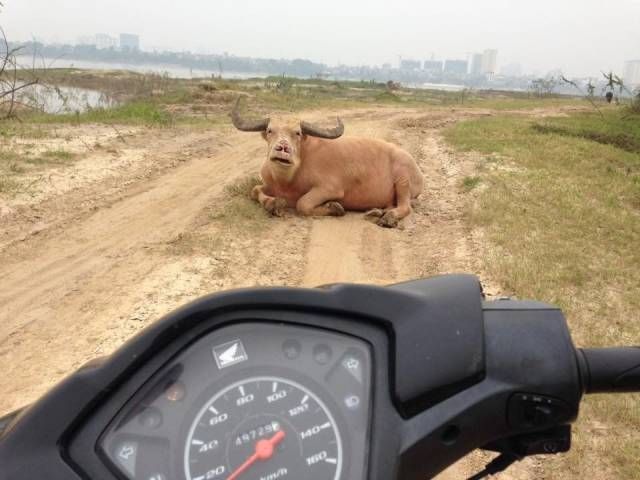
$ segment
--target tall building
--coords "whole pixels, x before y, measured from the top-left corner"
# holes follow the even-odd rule
[[[497,73],[497,57],[498,51],[494,49],[488,49],[483,52],[482,56],[481,69],[481,73],[487,75],[491,75]]]
[[[483,55],[479,53],[475,53],[471,55],[471,62],[470,69],[469,73],[472,75],[479,75],[483,73],[482,68]]]
[[[625,62],[625,66],[623,79],[626,85],[632,88],[640,87],[640,60],[633,60]]]
[[[98,49],[106,49],[118,46],[117,45],[117,39],[106,34],[96,34],[95,39],[95,44]]]
[[[120,43],[120,48],[124,50],[139,50],[140,46],[139,40],[139,36],[133,34],[121,33],[119,37]]]
[[[79,36],[76,41],[78,45],[89,46],[95,46],[96,44],[96,40],[94,36]]]
[[[468,62],[465,60],[453,60],[447,59],[444,63],[444,72],[447,73],[465,75],[468,69]]]
[[[400,62],[400,68],[403,70],[417,70],[421,69],[421,65],[422,66],[420,61],[414,60],[402,59]]]
[[[427,72],[432,72],[436,73],[438,72],[442,72],[443,68],[443,62],[440,60],[435,60],[431,59],[433,60],[425,60],[423,64],[423,69]]]

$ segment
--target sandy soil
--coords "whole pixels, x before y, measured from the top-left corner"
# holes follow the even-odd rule
[[[369,282],[383,284],[445,272],[474,272],[480,275],[489,294],[498,295],[501,290],[478,268],[476,241],[462,224],[464,200],[459,181],[473,170],[473,159],[454,155],[442,141],[438,129],[465,116],[491,113],[466,111],[403,112],[390,109],[343,112],[349,133],[383,138],[400,144],[415,155],[425,176],[425,188],[412,216],[397,230],[382,229],[364,220],[360,214],[349,214],[343,218],[307,219],[294,216],[269,220],[266,227],[255,231],[211,219],[210,210],[225,203],[224,186],[245,175],[257,173],[265,150],[260,136],[219,128],[211,131],[161,130],[127,132],[126,137],[100,138],[100,148],[88,147],[83,160],[56,173],[67,181],[41,187],[28,201],[23,198],[2,201],[0,220],[0,363],[4,369],[0,381],[0,414],[33,401],[64,376],[93,357],[107,354],[141,328],[179,305],[208,292],[240,286],[281,284],[311,286],[334,282]],[[480,470],[489,457],[476,454],[442,475],[441,479],[460,479]],[[534,461],[517,466],[501,479],[540,478]]]

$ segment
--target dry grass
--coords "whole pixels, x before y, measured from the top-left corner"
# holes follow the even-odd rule
[[[215,256],[231,238],[236,239],[248,238],[269,227],[270,217],[259,204],[250,199],[250,193],[253,187],[261,182],[257,176],[247,176],[225,186],[224,193],[219,203],[213,205],[205,211],[198,222],[201,226],[194,231],[181,235],[169,244],[169,252],[175,255],[185,255],[189,256],[200,254]]]
[[[223,248],[224,243],[221,237],[199,232],[190,232],[178,235],[175,239],[168,244],[168,253],[178,256],[184,256],[191,257],[195,255],[211,255]]]
[[[51,167],[68,164],[76,160],[78,155],[67,151],[63,149],[47,150],[39,154],[34,154],[30,153],[29,144],[21,151],[17,151],[10,148],[4,148],[0,153],[0,194],[11,196],[27,191],[34,180],[27,177],[30,175],[37,174]]]
[[[233,183],[226,185],[224,189],[225,194],[233,198],[241,197],[242,198],[249,198],[252,191],[255,186],[262,184],[260,177],[256,175],[248,175],[250,176],[243,177]]]
[[[499,117],[461,123],[446,131],[446,139],[463,150],[474,150],[491,156],[491,168],[481,168],[490,162],[485,160],[479,170],[484,189],[471,197],[467,217],[471,227],[482,229],[490,240],[484,255],[486,269],[507,289],[520,298],[533,298],[561,305],[567,315],[575,341],[579,346],[640,345],[640,154],[627,148],[640,139],[639,118],[609,114],[605,122],[589,114],[550,120],[541,129],[531,118]],[[585,401],[581,418],[577,423],[575,449],[568,455],[547,461],[549,477],[558,478],[553,472],[563,471],[562,478],[597,478],[640,479],[640,395],[588,397]],[[625,138],[624,146],[619,144],[619,138]]]
[[[0,174],[0,194],[6,194],[10,195],[15,193],[19,191],[21,184],[13,179],[7,175]]]
[[[238,94],[251,98],[251,108],[258,114],[293,112],[312,109],[340,109],[353,107],[398,106],[417,108],[427,106],[458,106],[503,109],[515,109],[540,108],[584,104],[583,100],[570,97],[532,98],[524,93],[483,91],[463,92],[403,88],[390,92],[383,83],[352,81],[333,81],[317,79],[300,79],[288,77],[274,77],[263,79],[234,80],[230,79],[174,79],[155,74],[145,74],[123,71],[99,71],[72,69],[53,69],[38,73],[47,85],[94,89],[122,102],[120,106],[109,109],[95,109],[81,114],[49,115],[35,115],[33,122],[87,122],[141,124],[152,126],[167,126],[173,123],[201,119],[215,123],[226,118]]]
[[[270,219],[269,214],[256,202],[250,199],[250,193],[254,186],[262,183],[259,177],[251,175],[246,177],[241,178],[235,182],[225,186],[224,191],[226,201],[220,205],[213,206],[209,213],[209,218],[214,221],[223,222],[227,228],[256,232],[265,227]]]

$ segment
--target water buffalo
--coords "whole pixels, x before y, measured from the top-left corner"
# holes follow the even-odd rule
[[[423,189],[423,177],[414,159],[409,153],[395,145],[381,140],[357,137],[343,137],[344,126],[339,117],[334,128],[322,128],[304,121],[284,121],[266,118],[258,120],[247,120],[240,115],[238,98],[231,115],[234,126],[241,131],[260,132],[268,144],[267,157],[261,169],[262,184],[253,189],[252,198],[260,203],[271,215],[282,216],[286,207],[293,207],[303,215],[320,216],[342,216],[346,210],[367,211],[366,216],[382,227],[396,227],[399,220],[411,214],[411,199],[418,197]]]

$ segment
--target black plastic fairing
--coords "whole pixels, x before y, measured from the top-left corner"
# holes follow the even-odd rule
[[[431,477],[472,450],[500,438],[530,431],[529,427],[510,425],[507,413],[510,400],[515,393],[532,393],[552,397],[567,404],[567,422],[576,417],[580,391],[575,352],[561,313],[552,307],[518,302],[493,302],[482,305],[478,279],[470,276],[449,276],[385,287],[338,285],[316,290],[281,288],[240,290],[207,296],[174,312],[150,326],[104,361],[93,363],[75,373],[22,414],[8,435],[0,436],[0,480],[72,480],[76,478],[114,479],[113,475],[96,454],[97,440],[125,403],[172,358],[203,335],[228,325],[257,320],[321,328],[357,337],[371,345],[373,357],[373,397],[368,480],[421,480]]]
[[[11,426],[18,421],[20,415],[26,408],[22,408],[17,410],[16,410],[7,414],[0,418],[0,436],[2,436],[5,432],[10,430]]]
[[[432,477],[472,450],[500,439],[545,429],[549,425],[511,424],[508,416],[510,401],[515,394],[521,392],[554,399],[562,408],[554,424],[564,424],[576,419],[580,397],[580,382],[575,354],[564,317],[559,309],[539,302],[494,301],[483,303],[484,314],[486,374],[483,380],[406,421],[403,427],[400,468],[397,478],[405,480],[419,480]]]
[[[420,297],[418,320],[412,315],[397,316],[394,320],[394,333],[396,337],[395,367],[396,385],[396,395],[405,413],[412,415],[450,397],[482,380],[485,372],[484,330],[481,287],[477,277],[469,275],[447,275],[393,285],[388,288]]]

